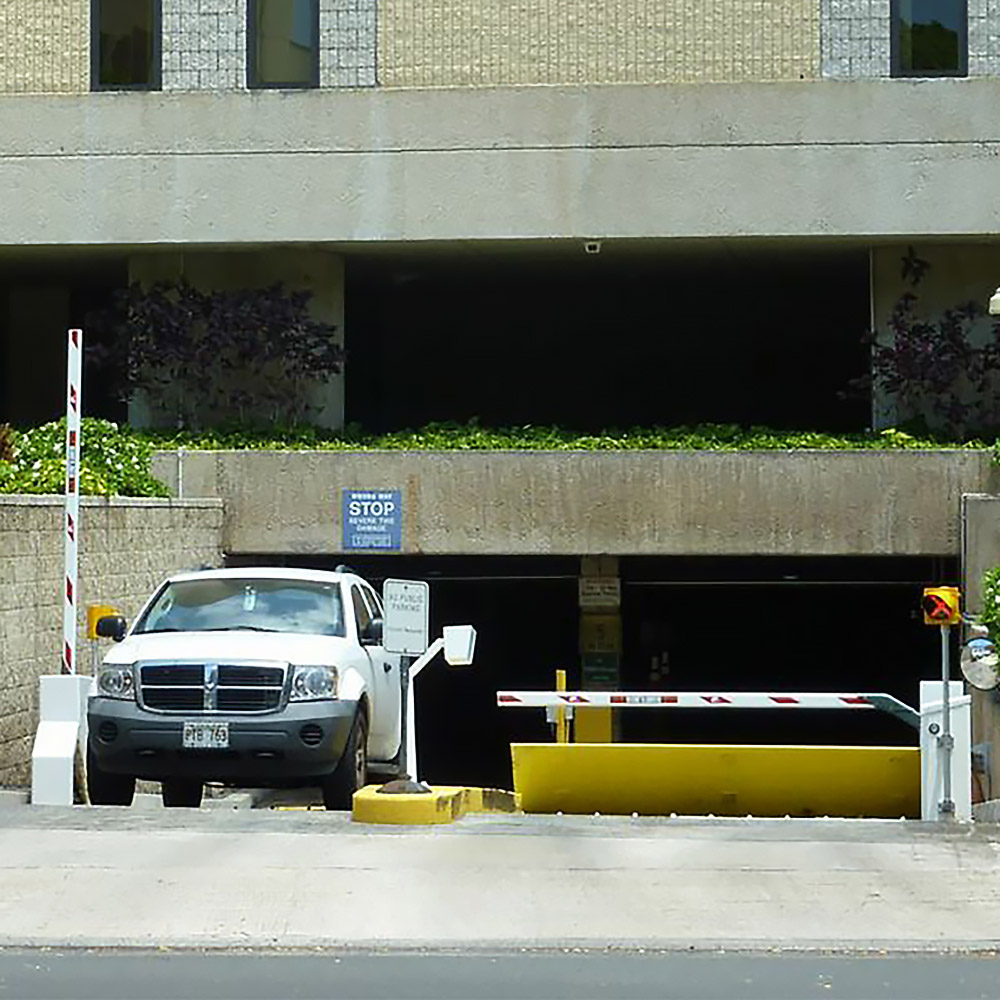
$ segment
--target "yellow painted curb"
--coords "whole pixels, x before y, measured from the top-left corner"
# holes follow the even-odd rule
[[[513,744],[512,751],[515,790],[526,813],[590,813],[662,815],[677,814],[733,816],[831,816],[895,818],[920,816],[920,761],[918,748],[894,747],[585,744]]]
[[[514,793],[499,790],[459,786],[436,786],[428,793],[381,794],[381,785],[368,785],[353,795],[352,821],[364,823],[399,825],[438,825],[451,823],[465,815],[473,813],[513,812],[517,809]]]

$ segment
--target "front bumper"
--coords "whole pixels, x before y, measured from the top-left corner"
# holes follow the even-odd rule
[[[331,774],[342,757],[357,710],[356,701],[321,701],[289,704],[279,712],[258,715],[230,714],[163,714],[144,711],[133,702],[95,696],[88,704],[88,744],[101,770],[151,780],[178,778],[235,783],[258,787],[292,785]],[[186,749],[181,745],[184,721],[229,722],[230,747],[222,750]],[[304,727],[319,727],[320,735],[316,742],[315,732]]]

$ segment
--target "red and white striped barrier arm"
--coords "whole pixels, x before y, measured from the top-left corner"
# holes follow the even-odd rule
[[[78,329],[68,330],[66,467],[65,490],[65,568],[62,673],[76,674],[76,653],[78,590],[79,499],[80,444],[81,426],[83,330]]]
[[[662,708],[750,708],[872,709],[878,707],[870,695],[846,693],[675,692],[588,692],[499,691],[497,695],[497,704],[501,707],[541,708],[567,706]]]

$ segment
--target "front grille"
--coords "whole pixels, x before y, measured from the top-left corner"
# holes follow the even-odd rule
[[[141,702],[145,708],[166,712],[201,713],[205,712],[248,713],[273,711],[281,707],[287,666],[269,663],[225,664],[140,663],[139,674]]]
[[[230,689],[220,688],[217,697],[217,709],[222,712],[242,712],[265,711],[277,708],[280,701],[281,689],[240,688]]]
[[[147,687],[144,691],[144,703],[146,707],[166,711],[202,711],[204,707],[204,696],[202,688],[193,689],[187,688],[153,688]]]
[[[282,687],[284,680],[284,669],[280,667],[247,666],[235,665],[219,665],[219,687]]]

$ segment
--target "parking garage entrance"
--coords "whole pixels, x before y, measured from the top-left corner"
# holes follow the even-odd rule
[[[916,705],[919,681],[936,677],[939,650],[937,634],[923,625],[918,612],[921,588],[930,582],[951,581],[958,573],[957,560],[922,558],[676,558],[626,557],[618,561],[621,584],[621,645],[617,686],[624,691],[880,691]],[[581,688],[580,558],[570,557],[381,557],[350,558],[351,566],[378,586],[389,576],[430,582],[432,635],[448,624],[473,623],[479,633],[474,667],[450,669],[440,660],[421,674],[416,690],[418,746],[423,778],[433,783],[511,787],[510,743],[551,741],[552,734],[542,711],[504,712],[496,707],[497,690],[553,689],[556,668],[568,669],[570,689]],[[618,712],[612,738],[632,742],[836,745],[916,745],[916,732],[900,720],[877,712],[799,712],[736,709],[723,712]],[[343,559],[255,557],[240,560],[333,569]]]

